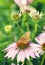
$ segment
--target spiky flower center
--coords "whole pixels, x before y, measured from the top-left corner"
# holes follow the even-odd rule
[[[42,48],[45,52],[45,43],[42,44]]]
[[[17,43],[18,48],[23,49],[27,48],[28,46],[29,48],[29,44],[30,36],[30,32],[26,32],[28,33],[25,33]]]
[[[30,10],[25,10],[26,13],[30,13]]]
[[[18,19],[19,18],[19,14],[14,14],[13,17],[14,19]]]
[[[35,15],[34,18],[35,19],[37,19],[35,20],[39,19],[39,15]]]

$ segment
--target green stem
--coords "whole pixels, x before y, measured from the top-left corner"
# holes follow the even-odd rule
[[[36,35],[37,31],[37,26],[38,28],[37,23],[35,23],[34,30],[32,33],[32,41]]]
[[[29,61],[29,65],[33,65],[31,61]]]
[[[28,24],[28,31],[30,31],[29,22]]]
[[[20,34],[20,38],[22,34],[22,32],[19,24],[17,24],[18,30]]]
[[[27,65],[33,65],[31,61],[31,59],[30,58],[27,62],[26,61]]]
[[[41,65],[43,65],[45,57],[45,54],[43,54],[43,59],[42,57]]]
[[[27,23],[26,28],[27,26],[27,31],[30,31],[29,24],[27,21],[26,25]]]
[[[27,15],[25,14],[23,14],[22,19],[22,23],[24,24],[27,18]]]

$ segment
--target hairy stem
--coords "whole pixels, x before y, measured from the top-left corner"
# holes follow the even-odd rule
[[[43,54],[43,59],[42,57],[41,65],[43,65],[45,57],[45,54]]]
[[[32,33],[32,41],[36,35],[37,31],[37,23],[35,23],[34,30]]]

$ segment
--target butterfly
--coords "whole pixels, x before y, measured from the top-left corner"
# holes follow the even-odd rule
[[[28,42],[30,41],[30,32],[26,32],[18,41],[17,43],[18,47],[22,47],[27,46],[25,47],[29,46]]]

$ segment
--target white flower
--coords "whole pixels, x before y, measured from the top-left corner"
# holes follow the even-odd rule
[[[11,18],[13,21],[18,20],[21,16],[22,15],[21,12],[13,12],[15,11],[11,12]]]
[[[31,8],[31,12],[30,10],[29,16],[35,19],[39,19],[42,18],[43,14],[42,11],[40,14],[39,11],[38,12],[35,8]]]
[[[34,0],[14,0],[14,1],[20,8],[23,13],[25,9],[25,8],[27,5],[28,4],[32,2]]]

